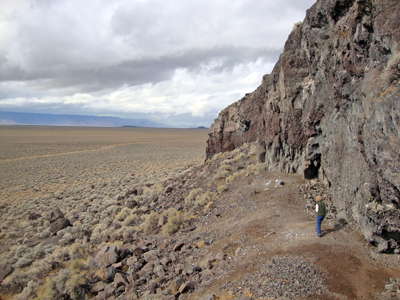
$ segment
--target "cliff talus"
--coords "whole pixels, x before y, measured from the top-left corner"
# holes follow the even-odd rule
[[[360,227],[366,238],[379,246],[381,251],[392,251],[400,248],[400,72],[400,1],[393,0],[319,0],[308,12],[303,23],[295,26],[286,43],[282,54],[271,74],[265,75],[260,86],[254,91],[221,112],[211,128],[207,148],[207,158],[218,152],[233,150],[244,143],[258,141],[260,147],[265,149],[265,161],[270,169],[302,174],[309,179],[318,177],[326,183],[329,188],[339,212],[339,216]]]

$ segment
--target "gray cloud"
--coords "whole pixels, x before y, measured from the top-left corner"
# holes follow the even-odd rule
[[[32,110],[38,107],[56,112],[68,108],[71,112],[102,113],[109,108],[116,114],[122,115],[128,107],[144,109],[144,105],[162,98],[161,91],[168,95],[180,96],[176,87],[180,72],[184,70],[184,80],[197,80],[205,90],[196,85],[196,94],[192,94],[193,87],[188,85],[183,90],[187,96],[204,101],[201,111],[207,112],[209,120],[224,105],[238,99],[225,99],[231,95],[229,82],[236,79],[232,76],[242,76],[248,79],[240,81],[240,91],[255,88],[259,81],[254,78],[270,71],[270,66],[276,60],[293,23],[302,19],[306,10],[315,0],[256,1],[244,0],[230,1],[226,0],[208,1],[201,0],[179,1],[145,0],[141,1],[119,0],[91,0],[87,1],[69,0],[52,1],[46,0],[2,0],[0,16],[0,109],[6,107],[10,108]],[[206,99],[218,98],[222,104],[211,109],[203,108]],[[112,109],[112,101],[124,103],[119,112]],[[205,78],[214,78],[219,86],[210,86]],[[162,106],[167,108],[168,103],[175,101],[166,97]],[[78,101],[72,106],[67,103],[71,98]],[[193,115],[198,108],[181,114]],[[108,103],[106,108],[100,106],[104,101]],[[226,85],[226,91],[220,90],[221,85]],[[119,100],[118,95],[125,95]]]
[[[124,61],[114,65],[95,68],[78,67],[74,68],[59,70],[40,70],[26,71],[16,66],[8,66],[0,61],[0,81],[36,81],[41,80],[41,85],[43,89],[68,87],[72,86],[81,92],[91,92],[104,89],[113,88],[117,88],[123,85],[135,85],[142,84],[149,82],[155,83],[170,78],[172,74],[176,69],[181,68],[192,70],[197,70],[202,66],[209,64],[215,61],[219,62],[218,66],[211,68],[209,72],[220,72],[224,69],[229,69],[240,63],[245,63],[250,61],[254,61],[259,58],[263,58],[270,62],[275,61],[279,54],[279,50],[269,49],[255,49],[243,47],[239,48],[235,47],[222,47],[211,49],[195,49],[182,53],[172,54],[167,56],[146,58],[139,60]]]

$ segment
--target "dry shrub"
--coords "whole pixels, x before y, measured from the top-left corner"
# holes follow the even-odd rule
[[[249,146],[249,156],[251,156],[251,157],[256,155],[257,153],[257,144],[255,143],[251,143]]]
[[[126,207],[125,207],[123,208],[122,208],[120,212],[115,216],[115,219],[119,221],[119,222],[123,222],[126,218],[131,213],[131,209],[130,209]]]
[[[88,245],[86,244],[78,243],[74,243],[68,247],[68,249],[70,257],[73,260],[86,258],[89,253]]]
[[[242,177],[247,175],[248,177],[248,173],[247,172],[243,170],[244,171],[240,171],[233,174],[225,179],[226,184],[230,184],[238,178]]]
[[[85,286],[88,280],[87,280],[86,276],[85,276],[81,274],[73,274],[67,281],[66,280],[65,289],[68,295],[70,295],[71,299],[85,299],[86,290]]]
[[[159,230],[158,225],[159,214],[156,212],[151,212],[150,214],[146,215],[143,223],[141,224],[140,229],[142,229],[144,233],[148,234],[155,233]]]
[[[196,188],[192,190],[191,190],[184,200],[186,205],[194,205],[192,204],[196,201],[197,197],[203,193],[203,190],[200,188]]]
[[[85,285],[87,284],[88,272],[89,269],[85,260],[78,259],[80,260],[74,260],[68,263],[65,269],[60,270],[55,276],[48,277],[44,284],[40,287],[37,292],[37,296],[36,300],[46,300],[61,299],[63,295],[67,295],[70,299],[74,300],[85,299]]]
[[[229,177],[230,172],[225,169],[219,169],[214,177],[215,180],[223,179],[227,177],[228,175]]]
[[[213,200],[215,199],[216,195],[214,192],[210,192],[208,191],[206,192],[201,194],[197,197],[195,202],[197,206],[204,206],[209,203],[214,201]]]
[[[66,232],[60,240],[59,243],[62,245],[67,245],[73,243],[75,240],[74,236],[71,233],[67,232]]]
[[[28,282],[28,283],[21,293],[16,296],[16,299],[19,300],[33,299],[33,298],[37,297],[36,292],[36,291],[38,287],[38,282],[33,280],[32,280]]]
[[[234,156],[239,155],[237,154],[241,153],[242,150],[240,146],[239,148],[237,148],[230,152],[231,155]]]
[[[52,264],[48,261],[50,260],[46,258],[44,259],[35,261],[29,269],[30,270],[24,270],[24,272],[28,273],[32,280],[33,279],[34,280],[50,272],[53,268]]]
[[[229,187],[228,189],[228,186],[224,183],[217,186],[217,191],[220,195],[221,194],[224,192],[228,191]]]
[[[108,217],[112,217],[116,215],[121,211],[121,207],[116,205],[111,205],[102,211],[102,218]]]
[[[123,238],[123,233],[124,229],[125,228],[121,227],[120,228],[112,230],[111,229],[107,237],[106,241],[115,241],[122,240]]]
[[[51,259],[55,262],[62,262],[66,261],[70,259],[70,255],[68,247],[57,247],[49,257]]]
[[[395,50],[389,60],[387,64],[386,70],[387,71],[382,74],[387,78],[383,78],[390,83],[392,83],[399,79],[400,79],[400,50],[396,52],[396,50]],[[387,89],[382,93],[385,94],[394,93],[399,90],[398,89],[398,84],[394,85],[392,89]]]
[[[206,213],[212,209],[214,208],[214,201],[211,201],[209,202],[205,205],[203,210],[204,212],[205,213]]]
[[[253,164],[247,167],[246,171],[247,171],[249,175],[259,175],[264,172],[266,171],[267,167],[268,166],[264,163],[256,163],[258,164]]]
[[[226,292],[218,296],[218,300],[233,300],[235,299],[235,295],[234,297],[230,292]]]
[[[236,154],[231,161],[232,163],[236,163],[240,161],[245,159],[247,157],[244,153],[240,152],[241,153]]]
[[[96,225],[92,232],[91,237],[90,239],[92,243],[97,244],[98,244],[104,241],[109,233],[108,228],[110,227],[105,224],[101,223],[100,223]]]
[[[13,255],[17,258],[21,258],[30,254],[31,254],[32,250],[33,249],[29,248],[24,245],[18,245],[15,251],[15,255]]]
[[[216,154],[212,157],[211,161],[212,160],[214,161],[219,160],[225,157],[227,153],[225,152],[221,152]]]
[[[196,208],[202,207],[206,205],[210,202],[213,202],[216,196],[216,193],[208,191],[204,192],[202,188],[198,188],[191,190],[187,197],[185,199],[185,204],[189,207],[193,209],[198,209]]]
[[[122,237],[124,241],[127,241],[133,237],[136,231],[137,231],[135,227],[124,227],[121,229],[122,233]]]
[[[33,258],[32,258],[29,256],[25,257],[23,257],[19,259],[15,265],[15,267],[19,268],[23,268],[29,266],[33,262]]]
[[[141,218],[134,212],[136,211],[132,211],[130,215],[126,217],[126,218],[123,223],[124,226],[134,226],[139,224],[141,220]]]
[[[53,280],[51,279],[47,280],[43,286],[39,287],[38,291],[37,292],[37,298],[36,296],[35,300],[52,300],[57,299],[58,295],[58,292],[56,286],[56,281],[54,281],[60,277],[61,276],[55,276]]]
[[[153,202],[157,200],[159,196],[163,191],[164,189],[164,185],[160,183],[158,183],[147,187],[145,186],[143,190],[143,194],[141,196],[142,201],[147,202]]]
[[[171,235],[175,233],[179,230],[181,226],[184,222],[186,218],[184,214],[174,208],[170,208],[166,213],[168,219],[167,223],[163,226],[162,231],[163,233],[167,235]]]
[[[231,160],[227,160],[223,161],[219,168],[219,170],[224,171],[230,172],[232,171]]]

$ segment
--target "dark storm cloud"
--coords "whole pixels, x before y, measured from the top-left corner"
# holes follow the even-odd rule
[[[244,63],[255,60],[259,58],[263,58],[270,62],[275,61],[279,54],[279,50],[267,49],[258,49],[229,47],[210,49],[195,49],[179,54],[175,54],[167,56],[146,58],[138,60],[125,61],[111,66],[95,68],[84,68],[49,70],[32,71],[28,72],[14,66],[8,66],[0,61],[0,81],[26,81],[43,80],[41,82],[43,89],[74,86],[81,92],[86,92],[119,87],[123,85],[135,85],[147,83],[155,83],[170,78],[172,73],[179,68],[185,68],[191,70],[195,70],[200,68],[215,61],[218,62],[217,66],[210,68],[209,72],[221,72],[222,70],[231,68],[240,63]]]

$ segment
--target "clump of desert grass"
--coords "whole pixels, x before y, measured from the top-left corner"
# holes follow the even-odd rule
[[[63,295],[67,295],[71,299],[76,300],[80,299],[84,299],[86,291],[85,290],[85,286],[88,282],[88,274],[90,269],[86,260],[81,259],[77,259],[71,261],[67,263],[63,269],[59,270],[57,274],[47,277],[43,285],[39,286],[36,292],[37,296],[34,300],[47,300],[60,299]]]
[[[185,199],[185,204],[188,209],[189,210],[193,211],[197,211],[207,207],[205,210],[207,210],[211,207],[213,202],[216,200],[217,194],[214,192],[206,190],[204,190],[201,188],[196,188],[192,190],[191,190]]]
[[[222,184],[217,185],[217,190],[218,194],[221,194],[228,191],[229,189],[228,185],[224,183],[220,183]]]
[[[167,217],[167,221],[163,226],[161,232],[166,235],[171,235],[177,232],[181,227],[183,223],[187,220],[187,216],[182,212],[174,208],[171,208],[168,210],[163,215]]]
[[[63,295],[67,295],[72,299],[80,299],[76,289],[79,289],[79,286],[86,283],[86,274],[90,271],[86,264],[90,246],[84,243],[75,243],[65,247],[56,247],[51,254],[42,259],[35,260],[29,268],[17,268],[3,283],[11,288],[14,286],[25,286],[21,293],[17,295],[16,299],[58,299]]]
[[[148,214],[144,216],[144,222],[140,225],[140,229],[146,234],[155,234],[159,232],[159,228],[158,224],[159,216],[158,212],[153,211]]]

